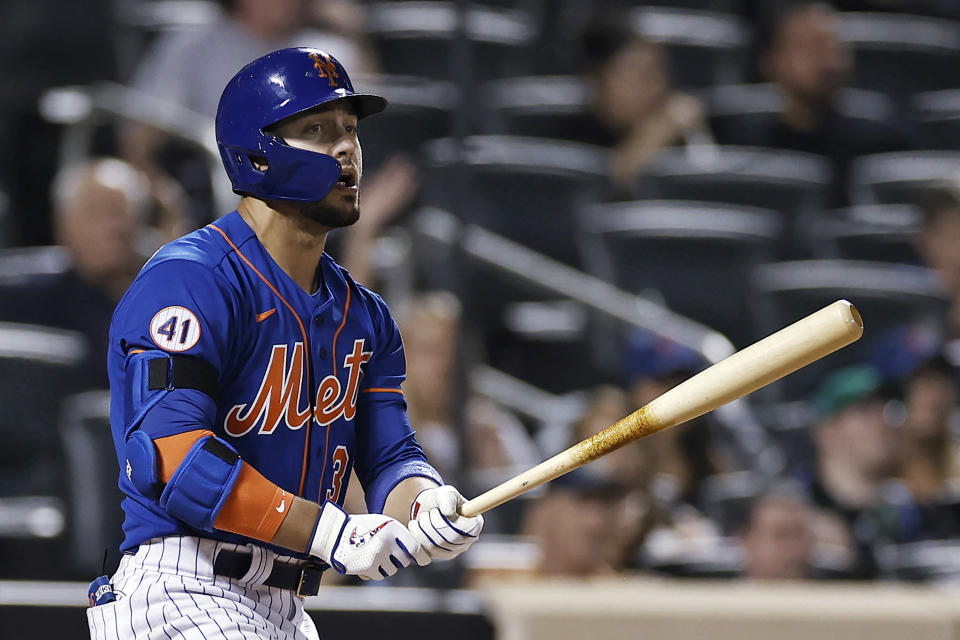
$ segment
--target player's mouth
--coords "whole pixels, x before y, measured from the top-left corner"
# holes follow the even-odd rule
[[[358,191],[357,177],[355,171],[351,169],[347,169],[342,172],[335,186],[338,188],[354,191]]]

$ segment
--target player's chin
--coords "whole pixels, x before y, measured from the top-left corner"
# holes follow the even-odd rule
[[[359,203],[356,193],[342,194],[336,190],[327,195],[322,201],[305,205],[302,210],[303,215],[317,223],[330,228],[344,227],[354,224],[359,218]]]

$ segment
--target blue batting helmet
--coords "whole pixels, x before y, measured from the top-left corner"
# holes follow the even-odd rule
[[[325,103],[343,99],[350,101],[359,118],[382,111],[388,102],[382,97],[356,93],[344,68],[337,60],[322,50],[310,48],[289,48],[272,52],[246,65],[229,81],[221,96],[216,117],[216,138],[224,166],[236,193],[260,198],[307,202],[319,201],[329,193],[341,175],[341,166],[334,157],[289,146],[280,138],[264,130],[284,119]],[[261,171],[253,163],[265,160],[266,168]]]

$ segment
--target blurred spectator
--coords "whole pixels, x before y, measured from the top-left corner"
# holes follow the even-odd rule
[[[459,447],[454,404],[457,392],[457,364],[460,335],[461,306],[458,300],[449,293],[439,292],[420,296],[397,309],[397,319],[403,338],[407,367],[407,377],[403,386],[409,418],[417,433],[417,437],[432,463],[445,477],[455,474],[459,466]]]
[[[928,503],[941,500],[951,491],[951,483],[960,478],[956,447],[950,431],[950,421],[957,404],[956,369],[940,356],[922,364],[909,377],[904,384],[905,420],[898,430],[900,455],[899,476],[918,503]]]
[[[536,500],[529,509],[523,531],[535,540],[539,549],[539,561],[535,572],[542,576],[588,577],[614,574],[624,568],[611,561],[619,547],[618,517],[624,495],[624,487],[614,480],[588,466],[573,471],[551,482],[545,495]]]
[[[943,285],[952,300],[952,305],[946,321],[946,334],[949,339],[960,337],[960,186],[951,184],[943,184],[927,190],[920,199],[919,205],[923,214],[923,228],[919,238],[920,252],[925,262],[932,268],[936,270]]]
[[[610,525],[615,532],[608,550],[607,559],[612,567],[631,567],[636,565],[640,548],[646,535],[652,527],[665,519],[654,504],[651,494],[651,487],[658,468],[653,449],[642,441],[628,444],[589,464],[591,473],[606,478],[622,488],[622,498],[619,509]],[[592,391],[592,401],[584,414],[574,426],[571,445],[598,433],[631,413],[628,395],[617,387],[603,386]]]
[[[644,441],[638,441],[624,446],[591,463],[596,470],[616,479],[629,487],[647,490],[650,485],[657,470],[651,447],[644,447]],[[614,424],[633,411],[629,395],[618,387],[604,385],[593,389],[590,393],[589,405],[584,413],[575,424],[570,444],[576,443],[593,435]]]
[[[141,61],[131,83],[135,88],[152,96],[158,103],[178,107],[211,119],[215,116],[223,87],[241,65],[273,50],[290,46],[315,46],[329,52],[355,75],[372,72],[374,68],[373,59],[360,39],[362,16],[355,6],[345,0],[326,0],[321,3],[308,0],[279,0],[275,2],[263,2],[259,0],[221,0],[225,11],[218,20],[199,28],[170,31],[159,38]],[[171,145],[163,133],[147,124],[136,123],[125,127],[121,140],[124,157],[148,174],[153,179],[168,174],[177,179],[191,196],[191,216],[195,225],[200,225],[226,212],[209,211],[210,187],[205,178],[209,174],[187,150]]]
[[[654,461],[655,471],[653,490],[659,501],[667,503],[684,503],[695,506],[702,505],[701,492],[703,478],[728,469],[729,465],[713,442],[709,418],[704,416],[646,438],[638,445],[649,450],[647,457]],[[707,363],[703,356],[689,348],[651,333],[638,331],[630,339],[625,366],[631,410],[638,409],[704,368]]]
[[[741,537],[744,551],[744,578],[756,580],[793,580],[811,578],[814,574],[812,565],[813,549],[812,514],[809,504],[799,495],[785,492],[773,492],[761,496],[753,502],[746,528]]]
[[[596,473],[601,473],[624,487],[615,523],[618,533],[611,544],[610,566],[634,569],[656,568],[662,564],[674,565],[694,556],[712,552],[720,540],[720,528],[703,515],[703,479],[728,467],[712,443],[709,419],[699,418],[687,423],[652,435],[606,456],[592,464]],[[603,429],[672,388],[704,367],[707,361],[693,350],[648,332],[639,331],[631,336],[625,362],[627,392],[605,386],[595,390],[591,405],[576,425],[573,440],[578,441]]]
[[[448,479],[462,477],[461,446],[457,425],[461,420],[467,425],[464,445],[467,466],[474,475],[473,481],[485,490],[539,461],[540,456],[523,427],[516,419],[491,403],[470,393],[462,387],[463,377],[458,371],[461,343],[462,307],[456,297],[447,292],[438,291],[416,295],[396,307],[396,318],[402,334],[407,362],[407,376],[403,386],[408,416],[431,463]],[[456,409],[463,405],[462,416]]]
[[[257,0],[220,0],[225,11],[219,19],[198,29],[173,30],[159,38],[141,61],[132,81],[133,86],[155,97],[212,118],[216,113],[221,91],[240,65],[276,49],[292,46],[312,46],[321,48],[335,57],[354,74],[368,73],[374,69],[372,59],[359,41],[360,26],[351,22],[362,22],[362,17],[350,3],[343,0],[326,0],[316,3],[306,0],[279,0],[267,3]],[[324,7],[319,13],[321,17],[331,17],[322,28],[303,27],[313,23],[315,4]]]
[[[656,44],[642,39],[632,31],[627,17],[615,12],[606,12],[603,17],[589,25],[581,39],[586,65],[586,75],[594,94],[594,131],[586,135],[592,142],[612,149],[611,174],[618,191],[630,193],[638,176],[663,148],[690,142],[710,142],[710,137],[705,125],[703,105],[693,96],[673,90],[670,85],[664,51]]]
[[[783,99],[783,107],[779,117],[765,125],[724,132],[721,143],[788,149],[822,155],[833,161],[835,172],[831,206],[849,205],[846,187],[851,162],[855,156],[908,149],[909,138],[904,128],[895,122],[879,122],[841,114],[836,107],[838,92],[848,80],[853,64],[851,55],[839,36],[838,19],[830,5],[822,2],[799,2],[787,6],[771,22],[769,41],[763,44],[759,67],[763,75],[780,89]]]
[[[896,382],[902,396],[902,404],[892,404],[890,413],[895,421],[898,457],[894,480],[884,487],[884,509],[889,512],[884,518],[893,525],[889,532],[893,542],[901,543],[950,538],[960,535],[960,512],[957,508],[960,491],[957,480],[960,476],[959,455],[950,424],[957,406],[956,369],[934,326],[912,325],[888,329],[875,343],[871,361],[886,378]]]
[[[50,182],[56,170],[62,130],[60,126],[47,122],[39,113],[38,104],[42,95],[53,87],[82,85],[116,78],[118,33],[114,19],[115,3],[108,0],[91,0],[84,2],[66,2],[62,0],[37,0],[29,2],[4,2],[0,29],[0,64],[5,78],[0,88],[0,146],[10,151],[0,156],[0,192],[6,192],[10,200],[9,237],[3,237],[7,222],[0,219],[0,241],[20,245],[46,245],[52,242],[52,207],[49,200]]]
[[[364,176],[364,185],[361,200],[362,214],[357,221],[342,233],[331,235],[332,245],[327,251],[338,253],[337,261],[348,270],[354,280],[375,290],[380,290],[376,281],[375,244],[378,237],[415,198],[419,183],[416,167],[405,155],[393,155],[374,173]]]
[[[136,88],[151,95],[157,100],[184,108],[211,119],[215,116],[222,88],[241,64],[275,49],[290,46],[317,46],[329,52],[356,76],[376,71],[375,61],[363,38],[362,26],[363,16],[357,6],[345,0],[284,0],[274,3],[265,3],[258,0],[223,0],[226,12],[215,22],[200,29],[172,32],[158,40],[142,61],[132,83]],[[415,168],[407,158],[397,156],[388,160],[379,172],[365,175],[361,219],[342,234],[333,234],[328,250],[339,253],[339,260],[357,281],[372,286],[374,274],[373,245],[379,234],[414,198],[419,184]],[[167,149],[167,140],[161,132],[145,124],[127,126],[122,140],[125,156],[149,175],[154,183],[163,182],[167,174],[174,176],[190,193],[191,218],[195,227],[227,212],[210,212],[210,196],[205,178],[207,171],[197,167],[196,159],[181,150]]]
[[[0,298],[0,320],[44,325],[78,331],[88,339],[84,383],[97,388],[107,388],[106,359],[109,323],[115,306],[151,251],[158,247],[152,245],[146,255],[140,251],[145,231],[143,219],[150,197],[148,180],[141,173],[126,163],[116,159],[102,158],[63,169],[54,180],[52,197],[55,209],[54,228],[57,242],[66,249],[71,259],[71,269],[58,274],[34,276],[25,283],[8,286]]]
[[[867,364],[840,369],[826,378],[813,400],[813,405],[820,417],[814,433],[816,452],[815,466],[803,479],[813,505],[834,521],[831,526],[824,525],[822,531],[831,530],[832,543],[836,544],[846,536],[839,529],[845,527],[854,546],[849,550],[855,557],[853,565],[847,569],[852,578],[869,578],[875,576],[876,568],[870,548],[875,542],[897,538],[898,524],[890,519],[883,505],[884,491],[897,463],[894,432],[885,415],[888,392],[878,371]]]

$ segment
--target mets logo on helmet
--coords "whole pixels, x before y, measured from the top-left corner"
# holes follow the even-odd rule
[[[310,53],[310,57],[314,62],[313,66],[317,69],[319,78],[327,78],[331,87],[336,87],[338,84],[339,74],[335,63],[325,54]]]
[[[353,420],[356,414],[358,389],[363,365],[369,361],[374,352],[364,351],[365,339],[356,339],[353,345],[353,351],[344,358],[343,365],[347,372],[347,383],[345,388],[335,375],[327,375],[317,387],[314,408],[301,406],[305,377],[304,347],[302,342],[295,342],[288,366],[288,344],[273,345],[270,359],[256,395],[251,403],[234,405],[229,411],[224,421],[224,428],[227,434],[234,437],[244,436],[259,424],[258,434],[272,434],[281,423],[294,430],[300,429],[313,417],[320,426],[326,426],[341,418],[347,421]]]

